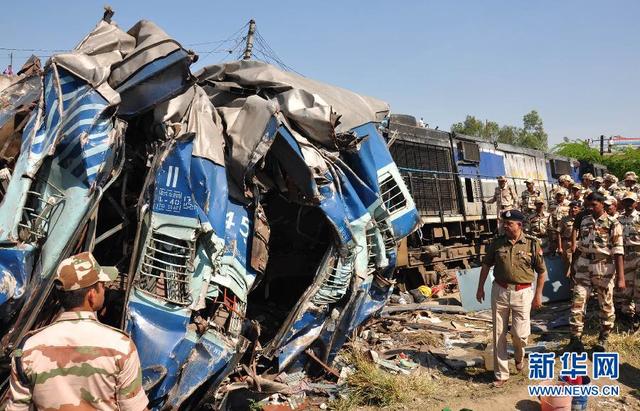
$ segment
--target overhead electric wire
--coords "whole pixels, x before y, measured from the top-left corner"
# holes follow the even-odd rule
[[[284,70],[293,72],[303,77],[303,75],[287,64],[281,59],[275,51],[257,29],[255,33],[254,51],[264,59],[267,63],[276,65]]]

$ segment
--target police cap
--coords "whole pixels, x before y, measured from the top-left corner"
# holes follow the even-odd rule
[[[516,209],[512,209],[514,210],[508,210],[502,213],[501,215],[502,219],[506,221],[507,220],[518,221],[523,222],[525,218],[525,215],[520,211]]]

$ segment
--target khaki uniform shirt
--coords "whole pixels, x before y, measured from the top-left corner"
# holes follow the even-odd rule
[[[550,217],[549,213],[543,211],[542,214],[535,213],[528,218],[525,227],[525,231],[530,235],[539,238],[546,237],[548,232],[549,218]]]
[[[575,220],[575,216],[566,215],[562,218],[559,223],[557,229],[562,239],[568,240],[571,238]]]
[[[39,410],[142,410],[147,406],[148,400],[142,388],[142,379],[139,359],[136,348],[128,336],[120,331],[100,323],[93,312],[65,312],[52,324],[32,334],[13,355],[9,397],[6,410],[30,410],[30,403]],[[20,367],[16,362],[20,362],[23,373],[19,371]]]
[[[612,184],[607,190],[609,194],[610,195],[617,198],[624,193],[625,190],[620,187],[616,184]]]
[[[521,211],[525,213],[535,213],[535,201],[541,197],[540,191],[534,189],[534,192],[532,193],[528,190],[523,191],[521,195]]]
[[[486,203],[496,203],[497,207],[499,213],[506,210],[515,208],[516,202],[516,197],[511,186],[507,185],[502,189],[499,186],[495,188],[494,196]]]
[[[628,255],[632,248],[640,247],[640,214],[637,210],[634,210],[628,217],[625,212],[619,215],[618,220],[622,226],[625,250]],[[632,251],[640,251],[640,248],[637,250]]]
[[[590,214],[585,215],[580,224],[577,235],[577,247],[584,257],[590,258],[585,254],[595,254],[596,258],[604,256],[611,256],[617,254],[624,254],[624,244],[622,227],[616,218],[610,216],[604,212],[600,217],[596,219]]]
[[[540,274],[546,271],[546,269],[540,244],[537,239],[522,233],[520,237],[514,244],[505,236],[499,236],[490,244],[482,264],[489,266],[495,266],[493,274],[496,281],[513,284],[524,283],[532,283],[535,279],[534,271]]]

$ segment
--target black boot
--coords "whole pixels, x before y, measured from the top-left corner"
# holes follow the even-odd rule
[[[572,336],[570,339],[569,343],[565,346],[564,351],[567,352],[584,352],[584,346],[581,340],[581,337],[577,336]]]
[[[596,352],[605,352],[606,350],[607,341],[609,334],[609,332],[605,332],[601,331],[598,340],[597,344],[593,347],[593,351]]]

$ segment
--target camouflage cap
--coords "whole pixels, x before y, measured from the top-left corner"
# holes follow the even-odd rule
[[[543,198],[539,197],[534,201],[534,204],[545,204],[545,200]]]
[[[534,182],[535,181],[531,178],[527,178],[525,181],[526,184],[533,184]]]
[[[604,181],[602,177],[596,177],[594,180],[594,181],[599,183],[603,183],[603,181]]]
[[[504,176],[500,176],[496,179],[499,181],[507,181],[507,178]]]
[[[629,171],[625,173],[624,178],[625,181],[637,181],[637,177],[636,173],[632,171]]]
[[[101,267],[90,252],[83,252],[62,261],[57,270],[55,280],[61,284],[64,291],[72,291],[88,287],[100,282],[109,282],[115,280],[118,275],[118,271],[116,267]]]
[[[571,207],[582,207],[582,203],[583,202],[575,200],[577,201],[571,201],[569,205]]]
[[[587,181],[593,181],[594,179],[593,175],[590,173],[586,173],[582,175],[582,180]]]
[[[634,202],[638,200],[637,197],[636,193],[628,191],[629,192],[625,192],[624,196],[622,198],[623,201],[629,199],[633,200]]]
[[[610,181],[608,182],[614,183],[618,182],[618,178],[615,175],[611,174],[606,174],[604,177],[604,181]]]
[[[573,184],[571,188],[573,190],[581,191],[582,190],[582,186],[579,184]]]
[[[615,197],[611,196],[606,196],[606,198],[604,202],[604,204],[609,206],[612,205],[617,204],[617,200]]]
[[[570,176],[565,174],[566,175],[560,175],[562,176],[558,177],[558,182],[560,183],[565,181],[572,182],[573,182],[573,180]]]

